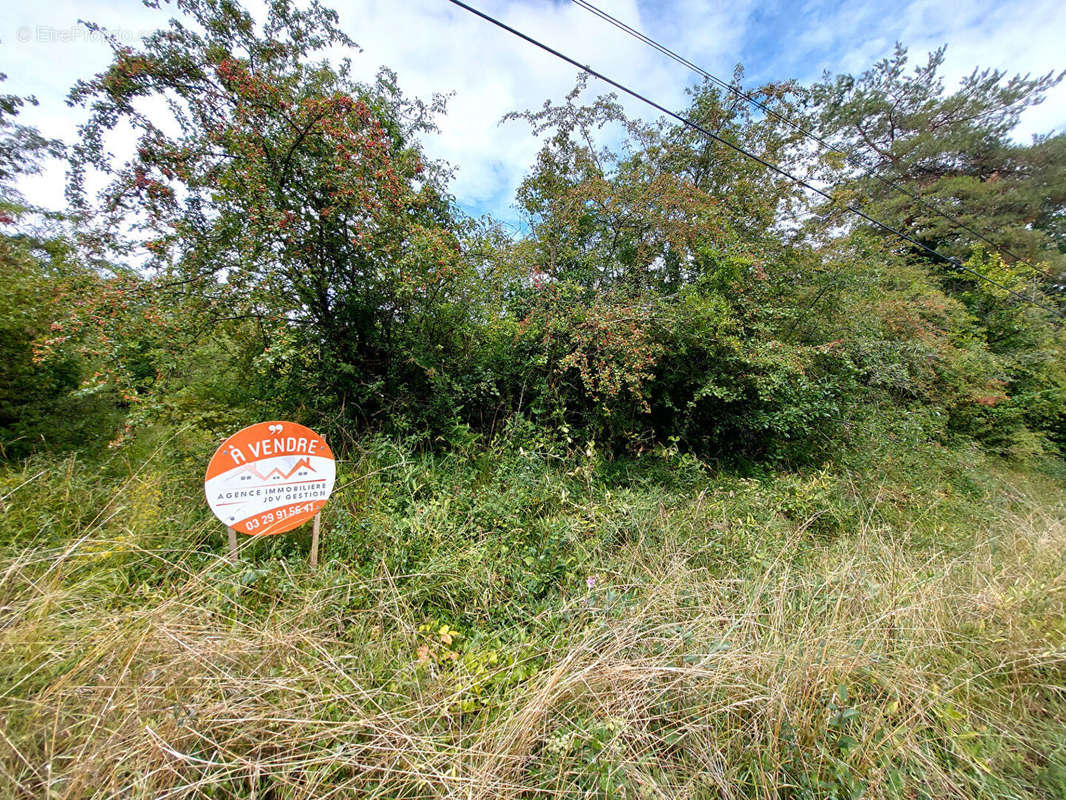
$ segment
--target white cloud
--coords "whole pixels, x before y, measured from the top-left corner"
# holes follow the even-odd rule
[[[909,44],[916,58],[944,41],[950,42],[946,67],[952,82],[978,64],[1041,73],[1063,64],[1059,31],[1066,30],[1066,7],[1050,0],[1014,5],[982,0],[958,3],[947,0],[903,0],[889,9],[873,0],[838,5],[811,0],[804,5],[747,0],[732,3],[697,0],[603,0],[596,4],[719,75],[727,76],[736,62],[748,60],[750,74],[760,79],[815,78],[823,69],[857,71],[889,53],[895,39]],[[547,97],[557,101],[571,88],[578,70],[443,0],[334,0],[343,27],[365,50],[350,54],[358,76],[369,79],[382,64],[396,69],[405,93],[427,97],[436,92],[455,92],[439,133],[426,141],[429,152],[458,166],[453,191],[464,206],[507,215],[514,190],[531,163],[539,145],[522,124],[497,125],[508,111],[540,107]],[[163,23],[174,10],[149,11],[136,0],[66,0],[41,7],[7,4],[0,11],[0,70],[10,75],[2,91],[38,94],[42,106],[26,111],[25,121],[39,126],[46,134],[71,141],[84,112],[67,108],[62,101],[73,81],[102,69],[110,59],[107,46],[75,35],[77,18],[96,20],[130,39]],[[695,78],[672,62],[565,0],[471,0],[471,4],[676,109],[685,106],[684,88]],[[1021,131],[1023,135],[1066,124],[1066,87],[1058,87],[1045,105],[1027,113]],[[55,207],[62,203],[63,167],[57,166],[22,187],[30,200]],[[629,112],[655,116],[635,101],[623,100]],[[591,91],[606,90],[594,82]]]
[[[546,98],[558,100],[573,86],[578,70],[481,19],[441,0],[416,0],[399,7],[385,0],[337,6],[346,29],[365,50],[355,63],[368,73],[383,63],[396,69],[405,90],[419,95],[456,90],[440,135],[429,139],[428,148],[459,166],[453,190],[467,206],[505,208],[539,146],[522,124],[497,125],[502,116],[511,111],[540,107]],[[520,30],[672,106],[682,105],[686,76],[683,70],[634,40],[572,4],[482,1],[476,6]],[[640,24],[640,12],[631,0],[603,4],[614,15]],[[648,114],[646,108],[626,98],[623,103],[634,113]],[[593,86],[593,91],[604,91],[607,87]]]
[[[948,46],[943,72],[946,87],[951,89],[977,66],[1002,69],[1011,74],[1041,74],[1066,68],[1060,33],[1066,29],[1066,4],[1052,0],[1021,3],[996,0],[910,0],[889,6],[879,0],[867,0],[828,10],[822,3],[808,3],[801,17],[801,31],[794,43],[795,78],[810,80],[824,71],[857,73],[890,54],[898,40],[909,48],[912,64],[924,61],[926,54],[947,42]],[[1060,85],[1049,94],[1045,103],[1026,112],[1014,136],[1024,141],[1033,134],[1066,128],[1066,85]],[[780,38],[788,42],[787,32],[782,30]]]
[[[945,77],[956,82],[977,66],[1003,69],[1012,75],[1016,73],[1039,75],[1066,68],[1062,38],[1066,25],[1066,4],[1052,0],[1014,4],[989,1],[957,6],[958,13],[949,13],[931,0],[913,5],[917,9],[925,6],[922,12],[908,15],[907,26],[900,38],[911,44],[913,53],[920,53],[945,43],[949,43],[945,63]],[[1033,135],[1066,128],[1066,85],[1061,84],[1050,93],[1043,104],[1027,111],[1014,135],[1021,141]],[[925,24],[930,18],[934,24]]]

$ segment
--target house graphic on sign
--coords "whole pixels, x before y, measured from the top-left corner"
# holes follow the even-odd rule
[[[293,477],[305,477],[317,471],[311,466],[309,458],[305,457],[298,460],[288,471],[283,471],[280,467],[275,466],[264,474],[259,471],[255,463],[245,465],[238,474],[238,480],[243,481],[250,480],[254,477],[264,482],[288,480]]]

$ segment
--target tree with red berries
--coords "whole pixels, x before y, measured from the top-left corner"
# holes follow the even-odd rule
[[[112,289],[142,328],[146,318],[167,329],[161,339],[177,352],[232,324],[251,325],[264,362],[365,418],[390,409],[399,396],[419,392],[452,329],[450,304],[461,287],[463,272],[458,226],[444,184],[445,168],[426,161],[416,140],[443,107],[439,98],[429,104],[404,98],[387,70],[370,86],[352,80],[346,60],[337,67],[315,57],[325,48],[356,48],[337,26],[337,14],[314,3],[301,10],[282,0],[270,3],[262,24],[231,0],[178,0],[183,17],[145,38],[138,49],[114,43],[114,58],[107,70],[73,88],[69,102],[91,109],[73,156],[69,195],[83,222],[83,244],[112,260],[119,256],[145,267],[116,280]],[[107,146],[112,132],[129,126],[137,133],[136,153],[117,165]],[[95,172],[107,175],[107,187],[94,197],[86,188]],[[149,393],[159,374],[130,388],[136,393]]]

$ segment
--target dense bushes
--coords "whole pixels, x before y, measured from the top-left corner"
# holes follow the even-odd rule
[[[389,72],[368,86],[313,58],[322,46],[346,42],[331,11],[268,3],[268,36],[231,0],[175,0],[191,19],[150,36],[73,93],[92,110],[74,157],[74,216],[35,234],[42,216],[12,201],[9,171],[48,144],[7,120],[18,104],[0,99],[0,615],[0,797],[546,796],[562,798],[706,797],[1061,797],[1064,785],[1063,460],[1066,437],[1066,333],[1045,307],[1062,303],[1048,278],[919,218],[922,232],[966,259],[967,272],[936,263],[810,202],[785,181],[683,129],[628,120],[610,96],[582,105],[583,82],[562,103],[525,115],[545,144],[517,195],[529,232],[515,241],[490,220],[464,220],[418,141],[440,107],[405,100]],[[914,181],[932,164],[939,199],[982,198],[997,224],[1017,206],[1010,233],[1029,258],[1061,265],[1062,186],[1048,161],[1063,137],[1015,147],[1003,123],[1049,82],[970,80],[963,97],[945,97],[927,71],[896,159]],[[322,512],[323,563],[307,566],[308,531],[242,539],[237,564],[225,558],[224,530],[203,503],[202,467],[223,436],[252,421],[282,417],[310,423],[339,455],[336,490]],[[881,127],[884,95],[900,80],[898,59],[855,81],[759,89],[766,104],[833,129],[868,107]],[[812,162],[792,131],[704,85],[693,92],[690,115],[769,158],[815,174],[841,158]],[[112,164],[103,138],[129,121],[142,137],[130,163]],[[1005,200],[977,161],[959,157],[959,142],[977,142],[1011,187]],[[139,107],[164,95],[186,114],[171,127]],[[951,118],[957,103],[988,111],[989,125]],[[94,168],[111,174],[102,197],[86,193]],[[869,192],[865,177],[849,176],[842,199]],[[932,114],[943,138],[920,129]]]
[[[929,441],[930,420],[870,415],[853,433],[865,446],[837,453],[836,464],[818,469],[730,471],[712,468],[674,447],[610,460],[594,448],[565,446],[540,427],[513,421],[495,440],[457,429],[451,450],[430,452],[418,438],[364,437],[339,463],[337,491],[323,510],[322,563],[309,568],[307,528],[280,536],[242,537],[237,565],[225,559],[224,529],[203,505],[199,470],[216,443],[210,431],[148,432],[103,458],[44,455],[0,465],[0,708],[4,799],[60,791],[68,797],[316,797],[322,795],[495,798],[501,793],[578,800],[698,794],[802,798],[1059,797],[1066,772],[1063,683],[1066,620],[1062,478],[1015,472],[974,446],[942,447]]]
[[[674,125],[630,120],[611,96],[583,104],[584,80],[561,103],[520,115],[545,143],[517,195],[530,233],[514,242],[490,220],[464,220],[447,193],[447,169],[427,157],[418,141],[442,106],[409,100],[388,71],[368,85],[316,58],[323,47],[347,42],[332,11],[271,6],[268,37],[235,5],[183,0],[177,4],[198,26],[173,25],[146,38],[140,49],[119,47],[108,70],[77,85],[71,99],[91,109],[72,159],[75,249],[58,260],[32,255],[13,235],[3,242],[6,270],[29,269],[4,311],[10,368],[0,423],[7,444],[34,440],[32,415],[70,412],[74,396],[93,391],[132,425],[189,423],[221,432],[249,420],[284,415],[309,422],[344,444],[373,429],[447,442],[465,428],[493,435],[517,417],[616,455],[669,443],[710,459],[819,459],[844,441],[857,412],[940,415],[942,437],[969,436],[1020,458],[1066,441],[1066,341],[1050,310],[1059,300],[1047,275],[957,238],[938,242],[970,257],[965,270],[951,268],[818,207],[781,176]],[[1003,140],[1021,108],[1040,98],[1052,81],[969,81],[966,99],[985,116],[955,120],[956,97],[936,87],[936,56],[919,78],[927,105],[910,116],[897,166],[919,171],[956,153],[960,140]],[[759,97],[782,112],[836,131],[867,106],[878,125],[886,124],[878,99],[903,79],[901,54],[854,81],[765,87]],[[695,88],[688,114],[767,157],[816,176],[831,164],[806,158],[794,129],[773,116],[758,119],[713,86]],[[138,152],[125,164],[114,163],[102,144],[109,131],[127,122],[139,132]],[[171,131],[138,110],[139,102],[167,94],[181,110]],[[1026,255],[1056,263],[1057,234],[1045,215]],[[1030,195],[1054,175],[1013,171],[1010,190]],[[858,197],[871,189],[865,178],[847,174],[841,197]],[[113,178],[98,198],[85,191],[94,169]],[[75,282],[54,265],[92,263]],[[910,130],[931,114],[939,121],[936,135]],[[968,164],[966,182],[999,180]],[[84,417],[113,428],[112,418],[86,410]],[[47,310],[39,298],[62,291],[60,303]],[[996,156],[1018,158],[1019,148],[1002,144]],[[877,207],[889,215],[896,207],[880,194]],[[7,150],[26,139],[8,131]]]

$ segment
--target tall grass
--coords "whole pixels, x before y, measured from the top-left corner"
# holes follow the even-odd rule
[[[1053,480],[1009,472],[969,451],[938,452],[936,470],[916,454],[865,473],[846,466],[757,478],[715,473],[689,458],[664,452],[626,463],[602,463],[593,452],[564,456],[533,442],[481,445],[447,456],[428,456],[388,442],[370,441],[340,471],[341,488],[326,510],[323,567],[308,569],[306,533],[243,542],[240,564],[226,563],[222,533],[199,502],[195,480],[175,480],[156,455],[103,464],[39,459],[9,468],[0,477],[5,535],[0,548],[0,797],[23,798],[622,797],[627,798],[1066,797],[1066,493]]]

